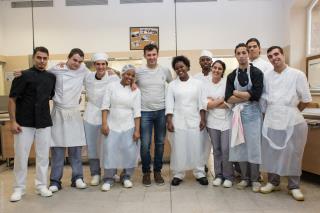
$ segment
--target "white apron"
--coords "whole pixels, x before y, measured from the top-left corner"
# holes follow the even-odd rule
[[[52,138],[52,147],[67,147],[82,146],[86,145],[85,135],[84,130],[83,122],[80,111],[80,106],[79,102],[82,90],[84,79],[89,72],[85,66],[86,65],[81,65],[78,70],[69,70],[66,66],[62,68],[58,67],[48,70],[52,73],[56,75],[55,95],[53,98],[53,108],[51,114],[53,125],[51,130]]]
[[[244,106],[241,112],[241,119],[242,123],[245,142],[241,144],[234,147],[230,147],[229,160],[233,162],[247,162],[257,164],[261,164],[261,135],[262,121],[262,117],[259,105],[259,103],[254,101],[252,102],[249,101],[244,103],[238,103]],[[241,91],[247,91],[251,89],[252,85],[251,77],[250,72],[250,65],[247,70],[248,76],[248,84],[242,88],[238,80],[238,68],[236,71],[236,75],[235,79],[234,84],[235,89]],[[232,129],[231,131],[230,138],[232,135]]]
[[[168,138],[171,145],[170,168],[175,171],[180,171],[189,170],[204,166],[208,159],[207,155],[204,151],[205,132],[200,130],[199,126],[201,118],[200,117],[200,110],[203,109],[203,101],[202,96],[206,102],[205,94],[202,94],[202,89],[199,81],[191,78],[186,82],[183,82],[178,79],[170,83],[168,90],[167,99],[173,100],[173,103],[170,101],[166,101],[167,109],[169,104],[173,104],[173,123],[175,129],[173,133],[168,132]]]
[[[295,75],[288,76],[279,76],[287,73],[281,73],[274,79],[266,79],[266,92],[265,96],[267,103],[266,112],[262,132],[262,160],[261,171],[277,174],[281,176],[301,176],[301,164],[303,155],[304,147],[306,143],[308,128],[304,119],[297,107],[298,102],[296,88],[297,79]]]

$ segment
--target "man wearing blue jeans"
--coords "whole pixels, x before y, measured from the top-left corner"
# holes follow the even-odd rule
[[[159,185],[163,185],[164,181],[161,175],[163,153],[164,147],[164,142],[166,130],[165,111],[165,98],[166,84],[172,80],[172,76],[170,70],[157,64],[158,54],[159,49],[156,45],[151,44],[144,46],[144,56],[147,62],[147,64],[137,69],[136,76],[136,82],[141,92],[141,149],[140,154],[141,154],[143,178],[142,183],[146,186],[151,186],[150,169],[151,158],[150,153],[150,147],[152,139],[152,131],[154,128],[154,141],[155,145],[153,165],[154,177],[155,182]]]

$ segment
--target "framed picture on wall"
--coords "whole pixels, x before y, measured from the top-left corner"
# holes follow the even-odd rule
[[[143,50],[144,46],[151,43],[157,45],[159,48],[159,27],[130,27],[130,50]]]

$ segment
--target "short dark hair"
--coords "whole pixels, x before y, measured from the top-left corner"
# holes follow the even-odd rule
[[[267,54],[273,50],[276,49],[278,49],[283,56],[284,52],[283,49],[279,46],[272,46],[268,48],[267,53]]]
[[[172,59],[172,68],[175,69],[175,65],[179,62],[183,62],[189,69],[190,67],[190,60],[186,57],[182,55],[181,56],[177,56]]]
[[[216,63],[218,63],[222,66],[223,70],[222,76],[221,76],[222,78],[226,69],[226,65],[223,61],[219,60],[217,60],[213,62],[211,66],[213,67]]]
[[[49,57],[49,52],[47,48],[42,46],[41,46],[34,48],[33,53],[33,58],[35,56],[37,52],[41,52],[46,53]]]
[[[151,50],[156,49],[157,53],[159,52],[159,49],[157,45],[153,44],[149,43],[151,44],[148,44],[145,46],[144,47],[143,51],[144,49],[144,55],[145,55],[147,51],[153,51]]]
[[[68,56],[69,59],[74,55],[78,54],[80,57],[84,58],[84,53],[81,49],[77,48],[73,48],[70,52]]]
[[[248,41],[246,43],[247,47],[249,43],[252,42],[256,42],[259,48],[261,47],[260,44],[259,40],[256,38],[252,38],[248,39]]]
[[[241,47],[245,47],[248,52],[247,47],[248,46],[244,43],[240,43],[237,45],[236,46],[234,50],[235,55],[237,50],[237,49]]]

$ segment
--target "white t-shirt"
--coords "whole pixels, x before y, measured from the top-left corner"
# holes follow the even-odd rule
[[[227,130],[231,128],[231,114],[230,109],[221,109],[217,108],[215,109],[208,109],[207,114],[207,127],[212,129],[216,129],[222,131],[223,131]],[[226,86],[226,79],[222,78],[218,83],[208,82],[206,85],[206,90],[205,88],[206,93],[206,97],[210,97],[214,99],[220,98],[224,98],[225,94]]]
[[[154,111],[161,110],[165,108],[166,83],[172,82],[172,76],[170,70],[159,65],[155,69],[151,69],[144,65],[136,70],[136,82],[141,92],[141,111]]]
[[[104,98],[102,103],[101,110],[109,110],[107,118],[109,128],[114,131],[119,132],[125,131],[130,129],[134,127],[134,118],[141,117],[141,94],[139,89],[132,91],[130,86],[123,86],[118,80],[117,82],[113,82],[108,85],[106,91]]]

